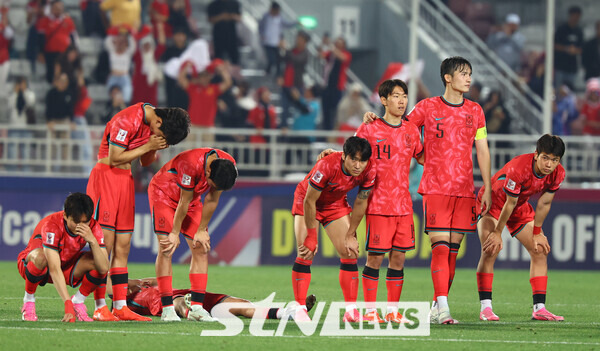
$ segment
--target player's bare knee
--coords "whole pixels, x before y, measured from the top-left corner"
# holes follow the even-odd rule
[[[41,249],[36,249],[32,251],[28,254],[26,262],[27,260],[28,264],[30,262],[34,264],[38,269],[43,269],[48,266],[47,265],[47,260],[44,253],[42,249],[40,248]]]
[[[375,269],[379,269],[383,261],[384,255],[384,254],[368,252],[367,260],[366,265],[371,268]]]
[[[529,250],[529,253],[532,261],[546,261],[547,259],[547,254],[543,251],[541,247],[540,247],[536,253],[534,250]]]

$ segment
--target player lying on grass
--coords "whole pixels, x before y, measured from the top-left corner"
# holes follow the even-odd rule
[[[365,212],[370,193],[375,183],[376,171],[371,159],[371,147],[366,139],[355,137],[349,137],[344,144],[342,152],[335,152],[319,160],[302,182],[296,187],[292,212],[294,216],[294,225],[298,254],[292,270],[292,281],[295,299],[299,303],[293,318],[297,321],[310,321],[305,302],[311,278],[310,266],[317,250],[317,238],[318,224],[321,223],[339,255],[341,260],[339,279],[346,305],[345,321],[352,321],[358,313],[356,303],[358,288],[358,269],[357,265],[358,245],[355,232]],[[358,194],[352,210],[347,200],[347,192],[359,185]]]
[[[92,217],[94,206],[92,199],[87,195],[80,193],[73,193],[67,197],[64,203],[64,210],[50,215],[41,220],[34,230],[33,234],[26,248],[18,256],[18,271],[25,280],[25,290],[24,303],[22,309],[22,319],[28,321],[37,321],[34,295],[39,285],[43,286],[47,283],[53,283],[64,303],[65,313],[62,322],[75,322],[75,319],[88,322],[94,321],[88,316],[84,302],[86,297],[106,278],[109,268],[108,254],[105,248],[104,239],[101,227]],[[80,287],[77,293],[70,297],[67,288],[67,284],[73,287]],[[89,252],[81,251],[88,243],[90,248]]]
[[[477,269],[477,282],[481,305],[480,320],[496,321],[500,318],[492,311],[492,287],[494,263],[502,246],[501,234],[505,226],[513,237],[520,241],[530,254],[530,282],[533,294],[533,307],[532,320],[563,321],[564,317],[551,314],[545,307],[547,283],[547,257],[550,251],[550,245],[541,227],[550,209],[554,195],[565,178],[565,170],[559,163],[566,149],[563,141],[557,136],[546,134],[538,140],[535,152],[518,156],[514,158],[495,174],[492,180],[492,205],[488,213],[482,216],[478,224],[478,231],[482,246],[481,255]],[[535,212],[527,199],[536,194],[541,194]],[[477,200],[479,207],[484,188],[479,191]]]
[[[189,275],[191,287],[191,309],[186,318],[201,321],[214,321],[202,306],[207,285],[208,255],[210,248],[210,238],[208,232],[208,224],[217,206],[222,192],[231,189],[235,183],[238,174],[233,157],[224,151],[210,148],[199,148],[182,152],[164,165],[152,179],[148,189],[149,200],[155,233],[159,242],[159,250],[156,260],[156,270],[158,285],[162,298],[163,309],[161,319],[169,321],[180,321],[175,312],[172,299],[172,255],[179,245],[179,235],[183,234],[192,253]]]
[[[161,295],[158,288],[158,283],[156,278],[145,278],[143,279],[130,279],[127,300],[128,305],[130,309],[142,315],[148,315],[161,316],[162,312]],[[219,294],[206,292],[203,305],[205,310],[211,313],[214,318],[224,318],[231,317],[231,314],[248,318],[253,318],[256,313],[261,313],[261,317],[269,319],[280,319],[285,315],[285,311],[281,308],[256,307],[249,307],[246,305],[240,308],[233,308],[229,309],[229,314],[225,311],[214,307],[222,303],[238,303],[253,304],[248,300],[223,294]],[[187,318],[191,307],[191,295],[192,291],[188,289],[173,290],[173,303],[175,312],[182,318]],[[304,302],[309,311],[315,305],[316,301],[315,295],[309,295]]]

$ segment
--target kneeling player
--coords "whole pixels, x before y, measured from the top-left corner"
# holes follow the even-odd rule
[[[371,156],[371,147],[366,139],[355,137],[349,137],[343,147],[343,152],[335,152],[319,160],[307,176],[296,188],[293,207],[295,233],[298,247],[298,255],[292,270],[292,280],[295,299],[299,305],[294,314],[294,319],[298,321],[310,321],[305,302],[311,278],[310,267],[317,248],[317,239],[318,221],[322,224],[341,258],[339,279],[346,304],[344,320],[354,321],[354,316],[358,315],[356,303],[358,288],[358,274],[357,259],[358,245],[355,232],[365,212],[370,192],[375,183],[376,169],[369,160]],[[347,202],[347,192],[357,186],[360,186],[353,210]],[[347,236],[353,240],[346,241]]]
[[[493,267],[498,254],[502,247],[501,232],[506,225],[512,237],[516,237],[525,247],[531,256],[530,269],[530,282],[533,293],[533,308],[532,319],[537,320],[562,321],[564,317],[555,315],[546,310],[545,305],[547,282],[547,256],[550,251],[550,245],[541,227],[550,209],[554,194],[559,188],[565,177],[565,170],[559,163],[566,149],[563,141],[557,136],[547,134],[538,139],[535,153],[521,155],[514,158],[495,174],[492,180],[492,205],[489,212],[481,218],[478,224],[478,230],[482,246],[482,251],[477,270],[477,282],[481,305],[480,320],[496,321],[500,318],[494,314],[491,303],[492,295]],[[527,200],[533,195],[541,192],[535,212]],[[479,203],[484,190],[482,187],[477,198]]]
[[[21,252],[18,257],[18,271],[25,280],[25,293],[22,311],[22,319],[28,321],[37,321],[34,295],[38,286],[53,283],[65,306],[65,314],[62,321],[67,322],[84,321],[89,322],[93,321],[88,315],[84,302],[86,297],[100,285],[107,274],[109,267],[108,255],[104,243],[104,238],[101,227],[92,218],[94,207],[92,199],[87,195],[80,193],[73,193],[66,198],[63,211],[54,213],[42,219],[35,229],[26,249]],[[71,298],[67,289],[67,284],[73,287],[81,285],[79,291]],[[92,251],[88,252],[81,251],[88,243]]]
[[[180,321],[175,312],[172,299],[172,254],[178,246],[180,232],[186,238],[192,254],[189,277],[191,285],[191,308],[187,318],[202,321],[215,321],[202,306],[207,283],[208,255],[210,248],[210,238],[208,232],[208,224],[217,206],[221,193],[232,188],[238,175],[233,157],[224,151],[207,148],[200,148],[182,152],[164,165],[152,179],[148,189],[149,199],[154,228],[159,240],[159,251],[156,261],[156,270],[158,285],[162,298],[163,309],[161,319],[168,321]],[[203,204],[201,197],[206,192]]]
[[[160,316],[162,312],[161,295],[158,288],[158,283],[156,278],[147,278],[143,279],[129,280],[129,289],[127,297],[127,302],[130,309],[142,315],[149,315]],[[222,303],[238,303],[253,304],[245,299],[235,297],[224,294],[218,294],[206,292],[203,307],[214,317],[218,317],[225,318],[231,315],[224,313],[219,316],[219,309],[214,307]],[[285,315],[285,311],[281,308],[261,308],[256,306],[250,307],[248,305],[238,308],[232,308],[227,311],[235,316],[240,316],[248,318],[253,318],[257,312],[261,313],[261,317],[269,319],[280,319]],[[173,303],[175,311],[180,318],[187,318],[189,312],[191,307],[191,290],[187,289],[173,290]],[[315,295],[311,295],[306,298],[306,306],[309,311],[315,305],[316,299]]]

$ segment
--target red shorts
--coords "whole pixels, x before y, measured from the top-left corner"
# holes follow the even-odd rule
[[[528,223],[533,221],[535,216],[535,211],[530,203],[526,202],[519,207],[515,207],[512,213],[507,222],[506,226],[509,231],[512,237],[516,236],[520,232],[521,232]],[[498,221],[500,214],[502,210],[502,207],[498,208],[498,206],[493,205],[488,213]],[[481,204],[478,198],[477,204],[477,208],[480,208]]]
[[[75,268],[79,261],[82,256],[87,252],[82,251],[72,260],[72,264],[62,267],[62,269],[66,284],[72,287],[77,287],[80,285],[84,275],[78,278],[76,278],[73,276]],[[26,258],[30,251],[24,250],[19,254],[18,259],[18,270],[23,279],[26,279]],[[47,283],[53,283],[52,279],[48,271],[42,280],[39,285],[43,286]]]
[[[96,219],[102,228],[113,231],[117,234],[132,234],[134,229],[135,215],[135,193],[134,184],[131,171],[109,166],[101,163],[97,163],[90,173],[86,191],[95,203],[94,219]]]
[[[171,231],[173,227],[173,222],[176,209],[166,205],[159,201],[154,201],[150,194],[149,199],[152,216],[154,232],[158,235],[168,235]],[[202,215],[202,203],[199,202],[199,205],[194,206],[190,206],[182,224],[180,232],[188,239],[193,240],[194,236],[196,233],[200,224]]]
[[[413,215],[396,216],[368,215],[367,213],[366,218],[367,234],[366,251],[377,253],[385,253],[393,250],[403,252],[409,251],[415,249],[415,243]]]
[[[423,195],[423,207],[424,215],[426,222],[425,229],[426,234],[430,231],[451,232],[466,234],[475,233],[477,220],[476,202],[475,198],[449,196],[445,195]]]
[[[344,217],[352,212],[352,208],[349,206],[341,206],[339,207],[325,208],[317,209],[316,215],[316,219],[325,227],[335,220]],[[304,210],[303,206],[304,198],[295,197],[293,206],[292,211],[292,215],[297,215],[304,216]]]
[[[162,312],[161,296],[157,287],[147,287],[149,288],[144,288],[136,294],[127,296],[127,304],[133,312],[143,315],[149,315],[160,316]],[[204,309],[210,312],[214,306],[220,303],[229,296],[224,294],[215,294],[206,292],[203,304]],[[192,292],[188,289],[183,289],[179,290],[173,290],[173,298],[181,297]]]

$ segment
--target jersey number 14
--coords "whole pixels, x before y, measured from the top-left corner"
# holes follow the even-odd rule
[[[379,144],[377,144],[377,159],[382,159],[381,154],[387,154],[387,158],[390,159],[391,157],[391,147],[392,146],[383,144],[383,149],[382,147],[381,149]]]

